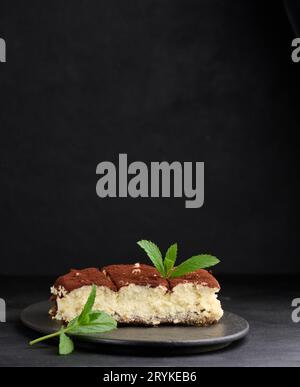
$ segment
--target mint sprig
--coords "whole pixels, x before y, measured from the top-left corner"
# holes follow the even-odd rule
[[[164,261],[164,266],[166,277],[168,277],[171,273],[176,261],[177,257],[177,242],[169,247],[166,253]]]
[[[74,344],[71,338],[68,337],[65,333],[63,328],[62,327],[59,333],[59,354],[62,355],[66,355],[72,353],[74,349]]]
[[[207,254],[202,254],[193,256],[175,267],[177,256],[177,243],[170,246],[167,251],[164,260],[160,250],[157,245],[150,241],[142,240],[136,243],[144,249],[150,259],[163,278],[174,278],[179,277],[192,272],[196,270],[211,267],[215,265],[220,262],[219,259],[214,256]]]
[[[73,335],[103,333],[115,329],[117,326],[117,322],[108,314],[102,311],[92,310],[96,296],[96,286],[93,285],[89,296],[79,316],[70,321],[66,327],[61,327],[59,331],[53,333],[39,338],[32,341],[28,344],[32,345],[37,343],[54,337],[59,336],[59,355],[66,355],[72,353],[74,349],[74,344],[72,340],[66,333]]]
[[[221,261],[215,257],[211,255],[205,254],[201,254],[192,257],[183,262],[174,269],[170,274],[170,278],[175,278],[194,271],[200,269],[211,267],[219,263]]]
[[[142,240],[136,243],[145,251],[152,262],[156,268],[161,274],[163,276],[165,276],[165,268],[161,252],[157,245],[156,246],[152,241]]]

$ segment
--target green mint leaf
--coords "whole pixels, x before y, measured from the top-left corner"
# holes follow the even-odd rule
[[[158,247],[153,242],[145,240],[142,240],[136,243],[145,251],[152,262],[156,268],[160,273],[163,277],[165,277],[165,273],[164,266],[162,258],[162,255]]]
[[[80,321],[76,318],[69,323],[67,327],[67,332],[76,335],[80,334],[99,333],[106,332],[114,329],[118,326],[116,320],[106,313],[101,311],[92,311],[87,314],[84,320]]]
[[[108,314],[105,312],[96,310],[89,313],[89,323],[92,324],[95,322],[100,323],[98,322],[102,322],[105,323],[106,321],[115,323],[115,320]]]
[[[59,354],[62,355],[67,355],[73,352],[74,348],[74,344],[71,338],[70,338],[65,334],[63,329],[61,329],[59,337]]]
[[[175,243],[168,248],[164,261],[164,266],[166,277],[169,275],[175,264],[177,256],[177,243]]]
[[[170,278],[175,278],[202,268],[205,268],[213,266],[220,262],[217,258],[211,255],[205,254],[200,254],[202,255],[197,255],[190,258],[185,261],[175,268],[170,274]]]
[[[75,325],[71,328],[69,332],[76,335],[86,334],[101,333],[113,330],[117,327],[117,322],[111,316],[104,312],[92,312],[89,317],[89,323],[81,325]]]
[[[69,331],[79,324],[78,321],[79,316],[76,317],[67,324],[67,330]]]
[[[91,311],[93,307],[95,301],[96,295],[96,286],[94,285],[92,285],[92,289],[88,298],[86,302],[82,311],[78,317],[78,323],[84,323],[88,322],[88,315]]]
[[[82,335],[97,334],[107,332],[112,330],[116,328],[116,326],[111,326],[100,324],[94,324],[96,325],[91,325],[79,326],[70,332],[70,334],[75,335]]]

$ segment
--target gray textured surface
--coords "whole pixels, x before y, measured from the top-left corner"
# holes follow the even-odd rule
[[[39,278],[32,279],[8,278],[0,278],[0,297],[6,299],[8,316],[8,322],[0,324],[0,366],[17,366],[158,366],[300,366],[300,324],[293,323],[291,319],[291,300],[296,297],[300,297],[300,283],[299,278],[274,277],[268,279],[247,277],[241,278],[227,277],[220,280],[223,284],[222,295],[222,301],[226,309],[244,316],[250,323],[250,332],[246,339],[225,349],[212,353],[188,356],[163,356],[159,357],[143,356],[118,355],[77,349],[71,356],[63,357],[56,356],[56,347],[49,343],[43,343],[31,349],[27,344],[29,339],[36,337],[34,332],[22,326],[19,320],[20,309],[29,304],[44,299],[48,296],[47,289],[52,280]]]

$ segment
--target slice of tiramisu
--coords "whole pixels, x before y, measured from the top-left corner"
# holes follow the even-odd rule
[[[113,315],[116,308],[116,288],[112,281],[102,273],[103,272],[96,268],[86,268],[88,269],[78,270],[72,269],[69,273],[59,277],[51,288],[52,300],[54,300],[54,306],[50,309],[50,313],[55,319],[69,322],[78,315],[79,315],[84,306],[91,291],[92,285],[95,284],[97,288],[97,293],[93,309],[105,311],[112,315]]]
[[[195,325],[206,326],[218,322],[223,315],[223,311],[220,302],[217,298],[217,294],[220,289],[220,285],[213,275],[203,269],[199,269],[193,272],[174,279],[169,279],[170,298],[172,306],[171,308],[172,312],[171,315],[175,323],[179,323],[189,325]]]
[[[107,266],[100,270],[93,268],[81,270],[73,270],[69,273],[58,278],[51,290],[56,305],[51,310],[52,316],[56,319],[68,322],[80,313],[90,293],[92,284],[97,285],[97,292],[94,309],[105,311],[114,317],[119,323],[147,325],[170,324],[201,325],[200,326],[213,324],[219,320],[223,314],[222,308],[217,296],[220,287],[217,281],[209,272],[201,269],[174,279],[164,279],[154,267],[137,263],[129,265],[113,265]]]
[[[168,301],[169,285],[167,280],[161,277],[158,271],[153,267],[148,265],[137,263],[133,265],[112,265],[104,267],[103,271],[113,282],[117,288],[117,301],[116,318],[118,322],[130,324],[156,325],[161,323],[166,322],[166,315],[168,312]]]

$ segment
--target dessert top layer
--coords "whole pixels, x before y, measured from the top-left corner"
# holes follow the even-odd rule
[[[172,289],[176,286],[180,284],[187,283],[193,283],[214,288],[220,288],[220,286],[218,282],[212,274],[211,274],[207,271],[203,269],[199,269],[191,273],[186,274],[180,277],[167,280],[169,281],[170,289]]]
[[[54,286],[57,290],[61,285],[68,293],[83,286],[94,285],[107,287],[114,291],[116,291],[125,286],[132,284],[143,286],[148,286],[152,287],[163,286],[170,290],[172,290],[176,285],[187,283],[194,283],[213,288],[220,288],[218,281],[208,271],[201,269],[177,278],[167,280],[161,277],[160,273],[153,266],[138,263],[134,264],[130,264],[110,265],[105,267],[101,270],[96,268],[88,268],[80,270],[71,269],[70,272],[60,277],[55,281]]]
[[[109,288],[115,291],[116,288],[113,282],[107,277],[97,268],[87,268],[81,270],[71,269],[69,273],[59,277],[56,281],[54,285],[55,289],[61,286],[69,292],[80,287],[94,284],[98,286],[104,286]]]
[[[137,285],[144,286],[156,287],[160,285],[169,288],[167,280],[161,277],[160,273],[153,266],[138,263],[134,264],[112,265],[107,266],[102,269],[104,273],[109,276],[119,290],[122,286],[128,286],[129,284],[133,284]]]

